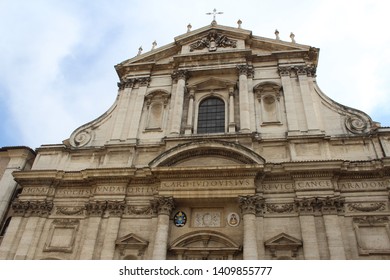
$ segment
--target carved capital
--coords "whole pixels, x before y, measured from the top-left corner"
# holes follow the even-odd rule
[[[126,88],[132,88],[136,82],[137,80],[134,78],[130,78],[132,79],[127,79],[124,81],[118,82],[117,84],[119,89],[122,90]]]
[[[172,79],[176,81],[180,79],[183,79],[185,82],[189,77],[189,71],[187,70],[179,70],[177,71],[176,71],[171,75]]]
[[[253,69],[247,65],[245,64],[241,65],[237,65],[236,67],[238,71],[239,75],[251,76],[250,75],[250,73],[254,72],[253,71]]]
[[[92,216],[101,217],[104,213],[107,207],[107,201],[90,201],[92,202],[88,202],[85,206],[85,209],[88,215]]]
[[[257,195],[249,195],[247,196],[239,196],[239,205],[243,215],[248,214],[263,215],[265,203],[264,205],[264,199],[261,197]]]
[[[299,213],[302,214],[310,214],[314,215],[315,213],[319,213],[327,215],[332,214],[338,214],[344,212],[344,207],[345,199],[340,197],[336,196],[334,197],[315,197],[296,199],[295,204]]]
[[[140,86],[145,87],[147,87],[149,84],[151,80],[151,78],[149,77],[140,77],[142,78],[137,78],[137,82],[138,82]]]
[[[166,197],[160,196],[151,201],[151,206],[154,212],[158,214],[159,215],[170,215],[173,209],[175,208],[173,198],[171,197]]]
[[[123,213],[126,207],[126,205],[125,201],[107,201],[107,205],[106,212],[111,216],[118,216],[118,217],[122,216]]]
[[[279,66],[278,69],[280,76],[290,76],[291,68],[290,66]]]
[[[20,216],[40,216],[40,217],[44,216],[48,216],[51,212],[53,208],[53,203],[54,202],[45,200],[43,201],[23,201],[17,200],[12,203],[12,208],[14,211],[15,215]]]

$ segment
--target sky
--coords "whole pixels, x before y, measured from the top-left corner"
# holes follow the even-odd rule
[[[317,83],[325,94],[339,103],[364,111],[383,126],[390,126],[390,17],[388,13],[390,2],[378,0],[307,0],[292,1],[288,0],[193,1],[121,0],[0,0],[0,146],[28,146],[34,149],[44,144],[59,144],[70,136],[75,129],[101,115],[112,105],[116,98],[118,77],[114,69],[115,65],[136,55],[140,46],[146,51],[150,50],[155,39],[159,47],[173,42],[175,37],[185,33],[190,22],[193,30],[209,25],[213,18],[206,14],[215,8],[223,14],[217,16],[218,24],[237,28],[237,20],[242,19],[242,28],[252,31],[254,35],[275,39],[274,31],[279,29],[281,40],[290,41],[289,34],[293,31],[297,43],[320,48],[320,56],[317,71]]]

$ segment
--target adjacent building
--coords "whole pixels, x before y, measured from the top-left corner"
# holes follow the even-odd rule
[[[36,157],[31,170],[9,169],[22,191],[12,204],[13,214],[0,247],[0,259],[281,259],[390,259],[389,197],[390,187],[390,128],[382,127],[363,112],[337,103],[325,95],[316,83],[316,71],[320,49],[298,43],[260,37],[243,28],[223,26],[214,21],[209,25],[176,37],[172,43],[126,60],[114,66],[119,77],[117,98],[111,108],[100,117],[78,128],[62,144],[42,146],[36,150]]]

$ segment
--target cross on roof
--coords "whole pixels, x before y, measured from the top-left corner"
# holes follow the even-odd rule
[[[213,12],[207,13],[205,14],[208,15],[213,15],[213,21],[216,21],[216,15],[219,14],[223,14],[223,12],[217,12],[217,11],[214,7]]]

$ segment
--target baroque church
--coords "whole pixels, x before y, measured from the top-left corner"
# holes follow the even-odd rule
[[[187,32],[174,38],[172,43],[135,56],[116,65],[115,69],[119,77],[117,98],[111,108],[98,118],[76,129],[62,144],[42,146],[34,151],[24,147],[3,148],[0,162],[1,226],[0,259],[84,259],[171,260],[312,259],[390,259],[390,213],[389,208],[390,178],[390,128],[382,127],[363,112],[337,103],[325,95],[316,83],[316,72],[319,56],[319,48],[296,43],[291,33],[291,42],[281,41],[276,31],[276,39],[260,37],[243,28],[218,25],[215,20],[209,25],[193,31],[189,25]]]

